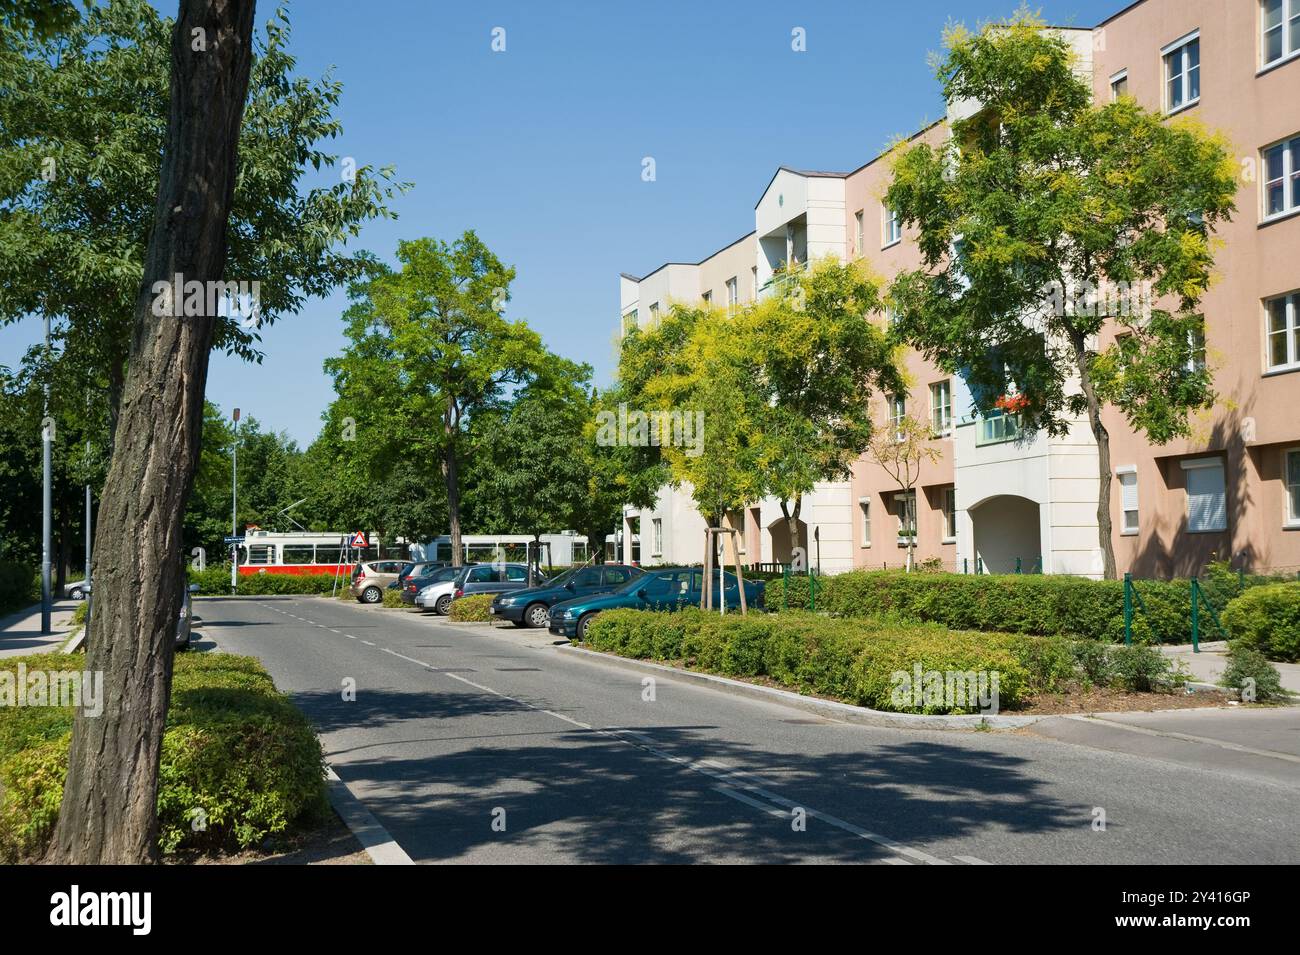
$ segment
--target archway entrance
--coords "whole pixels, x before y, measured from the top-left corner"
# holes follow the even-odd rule
[[[795,542],[791,541],[788,521],[783,517],[779,517],[770,524],[767,529],[772,543],[772,551],[773,561],[777,563],[791,563],[793,550],[795,545],[805,547],[805,562],[811,562],[811,556],[807,553],[808,543],[808,532],[806,523],[802,520],[797,521],[799,539]]]
[[[1023,497],[1012,495],[1000,495],[985,500],[969,511],[973,526],[975,555],[981,561],[984,573],[1016,573],[1018,558],[1021,570],[1027,573],[1041,567],[1041,546],[1039,505]]]

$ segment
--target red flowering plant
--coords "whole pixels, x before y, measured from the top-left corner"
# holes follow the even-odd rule
[[[1029,401],[1026,395],[1020,394],[1000,396],[995,402],[995,407],[1003,411],[1008,414],[1017,414],[1025,410],[1029,405]]]

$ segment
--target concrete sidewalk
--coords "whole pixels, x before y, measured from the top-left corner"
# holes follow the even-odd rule
[[[1217,684],[1227,664],[1227,643],[1222,641],[1200,643],[1200,653],[1195,653],[1191,645],[1166,645],[1160,647],[1161,652],[1172,659],[1183,662],[1193,678],[1199,681]],[[1274,666],[1280,671],[1282,686],[1293,693],[1300,693],[1300,664],[1274,662]]]
[[[39,603],[0,620],[0,658],[55,650],[66,641],[72,629],[72,617],[79,602],[72,600],[54,601],[51,617],[52,634],[41,635],[41,609]]]

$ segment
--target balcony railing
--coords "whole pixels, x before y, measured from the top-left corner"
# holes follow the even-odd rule
[[[1008,415],[1001,412],[993,412],[980,418],[977,446],[989,445],[1017,440],[1022,436],[1023,432],[1020,415]]]

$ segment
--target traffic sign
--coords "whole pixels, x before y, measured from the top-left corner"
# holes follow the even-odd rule
[[[354,549],[364,549],[368,546],[366,537],[363,531],[357,531],[350,537],[349,546]]]

